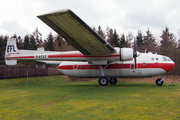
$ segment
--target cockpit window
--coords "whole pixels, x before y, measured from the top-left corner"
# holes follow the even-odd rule
[[[173,61],[168,57],[163,57],[162,60],[165,61]]]
[[[166,57],[162,57],[164,58],[161,60],[166,61]]]

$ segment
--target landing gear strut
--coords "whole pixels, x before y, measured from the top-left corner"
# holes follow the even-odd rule
[[[162,78],[161,79],[157,79],[156,82],[156,83],[158,86],[162,86],[163,85],[163,81],[165,77],[162,75],[161,74]]]
[[[106,65],[103,69],[101,64],[99,67],[101,71],[102,76],[100,77],[98,83],[99,81],[99,85],[103,86],[107,86],[109,83],[109,81],[111,85],[115,85],[117,83],[117,79],[115,78],[110,78],[110,80],[108,80],[108,79],[105,75],[104,77],[104,73],[103,70],[110,64]]]
[[[103,86],[107,86],[109,83],[109,81],[107,77],[105,75],[104,77],[104,72],[103,71],[109,64],[105,67],[103,69],[101,64],[99,67],[101,71],[102,76],[100,77],[98,83],[99,81],[99,85]]]

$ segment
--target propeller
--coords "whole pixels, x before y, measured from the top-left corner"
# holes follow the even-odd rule
[[[138,55],[137,50],[136,52],[136,48],[135,37],[134,40],[134,48],[133,55],[135,66],[135,70],[137,66],[136,62],[136,58]]]

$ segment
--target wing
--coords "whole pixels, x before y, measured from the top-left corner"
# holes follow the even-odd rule
[[[95,55],[93,56],[102,55],[106,55],[111,54],[115,52],[115,49],[99,35],[92,29],[83,21],[74,13],[70,10],[66,10],[55,12],[37,16],[40,19],[65,39],[67,41],[72,44],[75,48],[85,55]]]

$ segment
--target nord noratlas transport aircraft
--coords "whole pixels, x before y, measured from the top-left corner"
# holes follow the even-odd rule
[[[58,69],[61,73],[69,76],[91,78],[99,78],[98,82],[102,86],[107,86],[109,83],[113,85],[117,84],[117,78],[135,78],[150,77],[160,75],[162,75],[162,78],[156,80],[156,84],[160,87],[163,83],[164,78],[163,75],[170,71],[174,68],[175,64],[169,57],[161,55],[149,53],[140,53],[136,51],[136,47],[134,44],[134,49],[130,48],[123,48],[113,47],[105,40],[92,29],[81,19],[71,10],[67,9],[37,16],[41,20],[60,35],[68,42],[72,44],[78,51],[59,52],[45,51],[43,49],[33,50],[18,50],[15,39],[8,39],[5,54],[5,61],[6,65],[16,65],[17,63],[30,64],[35,64],[37,68],[45,68],[45,64],[59,64]]]

